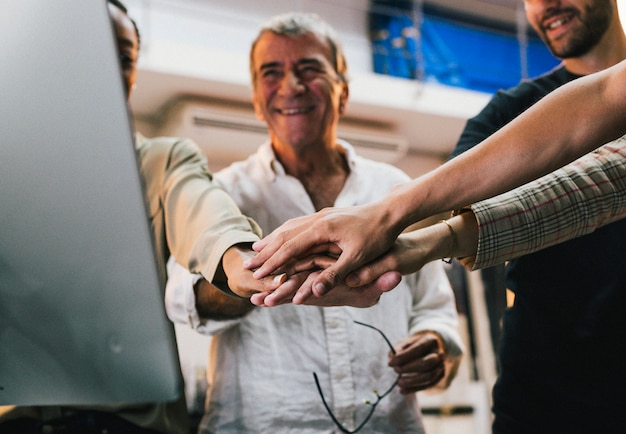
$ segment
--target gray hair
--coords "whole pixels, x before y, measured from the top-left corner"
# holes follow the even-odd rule
[[[287,36],[292,37],[307,34],[313,34],[323,41],[327,41],[331,50],[332,61],[335,71],[338,75],[340,80],[345,83],[347,82],[347,64],[344,53],[335,31],[329,24],[316,14],[308,13],[289,12],[284,14],[277,15],[269,19],[260,29],[257,36],[251,46],[249,64],[251,77],[253,86],[255,85],[256,74],[253,56],[256,46],[261,36],[266,32],[271,32],[277,35]]]

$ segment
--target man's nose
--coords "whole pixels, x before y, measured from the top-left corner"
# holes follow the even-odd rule
[[[305,85],[299,76],[296,71],[287,71],[283,78],[280,88],[281,94],[288,96],[301,94],[305,90],[306,86]]]
[[[527,5],[531,5],[541,10],[547,10],[556,8],[560,7],[561,1],[562,0],[526,0],[525,3]]]

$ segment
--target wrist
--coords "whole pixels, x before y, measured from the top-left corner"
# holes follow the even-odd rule
[[[394,236],[397,236],[414,223],[422,219],[417,211],[418,207],[414,207],[411,202],[410,191],[403,185],[393,189],[390,194],[381,200],[380,209],[384,210],[385,214],[381,219],[388,228],[392,231]]]
[[[447,220],[439,220],[439,224],[447,227],[447,232],[443,237],[440,249],[445,247],[448,253],[441,258],[449,264],[452,258],[462,258],[476,255],[478,243],[478,225],[474,213],[469,209],[464,209],[462,213],[455,215]]]
[[[450,248],[451,244],[450,231],[446,224],[436,223],[429,226],[401,234],[398,239],[403,247],[400,251],[398,262],[400,267],[399,271],[403,274],[408,274],[416,271],[429,262],[445,258],[451,253]]]
[[[456,232],[451,223],[447,220],[439,220],[438,223],[439,225],[443,225],[447,227],[447,235],[442,238],[446,241],[441,245],[447,245],[446,251],[449,252],[440,259],[449,264],[455,256],[456,251],[458,243],[458,238]]]
[[[457,235],[457,241],[458,241],[455,253],[456,257],[468,257],[476,255],[478,247],[478,225],[476,217],[473,211],[470,208],[466,209],[460,214],[450,219],[450,221]]]

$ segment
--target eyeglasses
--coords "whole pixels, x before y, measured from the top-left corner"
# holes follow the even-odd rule
[[[377,399],[373,402],[369,400],[364,400],[364,404],[370,406],[369,412],[364,420],[352,431],[345,428],[338,420],[333,413],[325,398],[321,388],[317,374],[314,372],[313,374],[316,386],[323,403],[323,404],[331,419],[342,432],[350,434],[358,432],[365,426],[372,416],[378,403],[392,391],[399,381],[401,375],[399,374],[391,386],[383,393],[379,394],[377,390],[372,391],[376,398]],[[384,333],[379,329],[371,325],[361,322],[355,320],[354,323],[363,326],[367,327],[376,331],[381,335],[389,347],[391,351],[395,356],[396,352],[391,343]]]

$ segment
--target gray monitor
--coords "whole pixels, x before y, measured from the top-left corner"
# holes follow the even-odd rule
[[[166,316],[150,230],[141,186],[131,128],[106,0],[3,0],[0,16],[0,136],[0,358],[0,405],[39,405],[133,403],[175,400],[183,390],[173,328]]]

